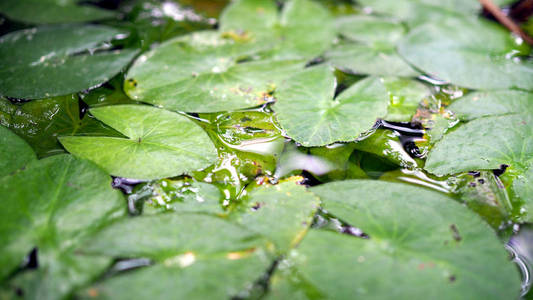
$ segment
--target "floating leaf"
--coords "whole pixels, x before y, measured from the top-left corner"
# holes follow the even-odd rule
[[[204,258],[195,256],[191,252],[168,260],[163,264],[131,271],[123,274],[119,274],[93,286],[78,294],[81,299],[126,299],[151,299],[155,300],[172,298],[181,299],[216,299],[220,298],[229,299],[238,297],[243,298],[249,296],[247,291],[252,285],[257,280],[267,271],[270,261],[259,255],[247,253],[231,253],[224,257]]]
[[[533,94],[521,91],[511,90],[495,90],[493,91],[482,91],[470,93],[454,102],[447,108],[458,115],[462,120],[469,120],[476,119],[481,117],[499,115],[527,112],[533,113]]]
[[[528,216],[528,221],[533,220],[533,166],[529,166],[529,168],[513,182],[513,187],[514,191],[519,198],[525,203],[526,212]]]
[[[386,115],[389,101],[386,89],[380,79],[372,77],[361,80],[334,98],[336,83],[334,75],[328,67],[316,67],[305,70],[285,81],[276,93],[277,102],[274,108],[277,114],[277,118],[281,126],[291,138],[305,146],[321,146],[340,141],[353,141],[363,132],[371,129],[377,118],[382,117]]]
[[[203,214],[170,212],[163,214],[122,219],[105,228],[94,236],[84,248],[84,252],[94,254],[125,258],[146,257],[161,261],[190,252],[202,256],[228,252],[245,251],[265,244],[263,238],[250,230],[219,217]]]
[[[24,23],[35,24],[43,24],[66,23],[94,21],[114,17],[115,13],[111,11],[100,9],[94,6],[88,5],[79,5],[77,0],[4,0],[0,2],[0,12],[10,19]]]
[[[74,95],[69,95],[50,98],[42,99],[16,104],[12,104],[8,99],[0,98],[0,123],[19,135],[28,142],[40,158],[61,153],[65,151],[57,140],[57,136],[66,135],[112,136],[122,137],[121,134],[99,122],[87,114],[83,116],[80,111],[80,105],[78,101],[78,97]]]
[[[43,27],[16,31],[0,37],[0,94],[14,98],[35,99],[63,95],[89,89],[105,82],[118,73],[129,63],[136,54],[135,50],[108,50],[109,46],[102,45],[122,33],[112,28],[98,25],[57,25],[59,26]]]
[[[337,24],[339,33],[343,36],[355,42],[343,42],[339,44],[325,54],[326,59],[339,69],[355,73],[378,75],[383,75],[413,77],[418,75],[419,73],[411,68],[398,54],[396,50],[396,42],[404,35],[405,29],[401,23],[390,21],[369,16],[351,16],[338,19]]]
[[[265,236],[274,242],[279,253],[284,253],[299,242],[306,232],[311,224],[313,216],[319,204],[319,199],[312,194],[306,191],[305,187],[296,184],[292,182],[285,182],[273,186],[269,185],[261,187],[253,191],[249,196],[248,200],[247,211],[237,214],[235,217],[241,224],[247,228]]]
[[[509,165],[513,169],[519,172],[525,168],[533,158],[533,136],[532,115],[524,114],[486,117],[474,120],[445,135],[434,147],[430,152],[426,161],[425,170],[437,175],[443,175],[475,170],[499,169],[502,164]]]
[[[66,254],[85,237],[116,216],[123,213],[123,199],[119,192],[111,188],[110,179],[105,173],[90,162],[76,159],[69,155],[56,155],[27,165],[24,171],[0,179],[0,193],[2,197],[3,208],[0,212],[0,218],[3,220],[0,227],[0,260],[2,267],[0,277],[4,277],[22,263],[23,259],[32,248],[38,247],[39,251],[50,252],[54,255]],[[53,264],[60,263],[54,260]]]
[[[22,168],[26,165],[36,160],[36,155],[28,144],[14,133],[7,128],[0,125],[0,178]]]
[[[229,38],[222,38],[219,33],[211,31],[192,33],[188,36],[177,38],[169,41],[138,59],[128,73],[125,88],[126,93],[133,99],[153,104],[171,110],[193,112],[216,112],[257,106],[268,101],[269,95],[280,81],[303,67],[304,63],[300,61],[274,61],[244,62],[238,63],[242,59],[246,59],[262,48],[245,41],[235,41]]]
[[[267,44],[274,48],[270,54],[276,59],[311,59],[323,53],[331,44],[335,35],[334,24],[328,11],[318,3],[308,0],[295,0],[285,1],[280,16],[276,17],[277,9],[274,1],[240,0],[232,3],[224,12],[221,17],[221,31],[226,32],[241,33],[261,44]]]
[[[216,150],[206,133],[198,126],[184,116],[164,110],[142,105],[117,105],[90,109],[91,113],[98,119],[125,135],[128,138],[104,137],[59,137],[60,143],[70,152],[77,156],[91,160],[113,175],[123,177],[148,180],[175,176],[209,166],[216,158]]]
[[[338,299],[361,297],[368,299],[381,299],[391,297],[398,299],[412,299],[422,297],[450,299],[465,298],[479,298],[496,299],[518,297],[520,277],[515,266],[508,259],[508,254],[492,230],[476,215],[455,201],[441,194],[403,184],[361,180],[337,182],[321,185],[311,189],[321,198],[326,211],[360,228],[371,238],[364,239],[327,231],[310,231],[290,259],[299,275],[301,284],[293,286],[282,294],[276,294],[276,286],[271,287],[277,298],[293,299],[292,294],[312,294]]]
[[[531,90],[533,79],[533,64],[529,59],[509,58],[510,53],[520,52],[511,35],[504,29],[497,25],[478,19],[458,18],[447,18],[437,23],[428,24],[414,29],[400,42],[398,48],[401,55],[409,62],[429,75],[463,87],[475,89],[502,89],[517,88]],[[522,46],[522,52],[529,52],[526,46]]]

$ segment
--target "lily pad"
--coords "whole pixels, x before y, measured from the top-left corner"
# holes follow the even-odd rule
[[[84,253],[103,255],[123,258],[146,257],[160,262],[190,252],[203,257],[223,253],[244,251],[264,246],[266,241],[261,236],[246,228],[219,217],[204,214],[172,212],[158,215],[142,216],[131,218],[124,218],[98,232],[86,245],[83,249]]]
[[[97,7],[89,5],[78,5],[82,1],[72,0],[4,0],[0,2],[0,13],[6,16],[10,19],[21,22],[32,24],[44,24],[67,23],[94,21],[114,17],[115,13],[112,11],[101,9]]]
[[[384,118],[389,121],[410,121],[415,113],[420,103],[424,98],[429,96],[432,92],[425,85],[415,80],[398,77],[382,77],[382,81],[390,96],[390,102],[387,116]]]
[[[291,258],[301,283],[285,290],[283,294],[276,294],[276,285],[272,287],[274,296],[292,300],[292,294],[313,294],[336,299],[360,298],[377,299],[392,297],[396,299],[411,299],[423,297],[444,299],[473,298],[497,299],[518,297],[520,277],[518,271],[508,258],[507,252],[493,231],[480,218],[457,202],[441,194],[403,184],[361,180],[337,182],[322,185],[311,189],[322,199],[325,210],[361,229],[371,238],[366,239],[319,230],[309,232]],[[333,256],[331,250],[336,249]]]
[[[514,90],[494,90],[492,91],[482,91],[470,93],[454,102],[447,108],[458,115],[458,117],[464,120],[469,120],[476,119],[481,117],[490,116],[529,112],[533,114],[533,93]]]
[[[7,128],[0,125],[0,178],[22,168],[26,165],[36,160],[36,155],[28,144],[14,133]]]
[[[113,175],[123,177],[148,180],[175,176],[190,172],[207,167],[217,158],[216,150],[208,136],[200,127],[183,115],[152,107],[140,105],[117,105],[91,109],[90,112],[98,119],[125,135],[128,138],[104,137],[66,137],[59,137],[61,144],[71,153],[77,156],[91,160]]]
[[[509,53],[520,51],[528,53],[527,45],[521,48],[515,43],[511,35],[502,27],[479,19],[458,17],[454,18],[449,17],[437,23],[432,23],[415,28],[400,42],[398,48],[399,52],[407,61],[431,76],[464,87],[474,89],[503,89],[518,88],[528,90],[533,89],[531,82],[533,82],[533,64],[529,59],[509,58]]]
[[[502,164],[509,165],[511,169],[519,172],[527,167],[533,158],[533,116],[529,114],[515,114],[510,115],[479,118],[461,126],[454,131],[447,134],[436,144],[429,154],[425,166],[426,170],[437,175],[443,175],[475,170],[499,169]]]
[[[119,274],[95,285],[78,294],[81,299],[125,299],[150,299],[154,300],[171,298],[182,299],[222,299],[243,298],[249,296],[249,289],[268,269],[271,262],[260,255],[247,253],[231,253],[223,257],[204,258],[195,256],[190,253],[168,260],[163,264],[131,271],[123,274]]]
[[[277,102],[274,107],[279,123],[289,137],[305,146],[321,146],[341,141],[352,141],[358,138],[360,134],[370,129],[378,118],[386,116],[389,99],[386,89],[379,78],[371,77],[362,80],[353,85],[334,98],[336,81],[331,69],[321,66],[305,70],[285,81],[276,93]]]
[[[267,101],[269,95],[280,81],[289,75],[303,68],[304,62],[300,61],[266,61],[238,62],[249,58],[261,48],[248,41],[236,41],[230,38],[223,38],[218,32],[210,31],[205,31],[174,39],[169,41],[140,57],[129,71],[125,85],[125,91],[133,99],[153,104],[171,110],[193,112],[216,112],[257,106]]]
[[[119,192],[111,188],[110,179],[104,172],[88,161],[80,160],[68,155],[56,155],[27,165],[25,169],[11,176],[6,176],[0,179],[0,193],[2,197],[3,208],[0,213],[0,217],[3,221],[0,230],[0,260],[2,267],[0,278],[3,278],[21,264],[24,258],[34,247],[38,247],[40,252],[50,252],[54,255],[68,254],[84,238],[115,217],[124,213],[123,198]],[[52,263],[59,264],[59,260]]]
[[[368,16],[351,16],[338,19],[337,24],[338,30],[340,34],[353,42],[342,42],[325,53],[325,58],[338,68],[350,72],[364,74],[414,77],[420,74],[411,68],[398,54],[396,50],[396,43],[404,34],[406,30],[401,23]]]
[[[105,82],[118,73],[130,62],[138,51],[132,50],[112,50],[103,44],[118,36],[121,32],[109,27],[97,25],[58,25],[16,31],[0,37],[0,94],[14,98],[35,99],[63,95],[89,89]]]
[[[234,32],[243,34],[261,44],[267,44],[272,46],[271,56],[276,59],[311,59],[323,53],[331,44],[335,36],[334,23],[327,9],[316,2],[308,0],[291,0],[284,3],[281,12],[278,17],[275,1],[269,0],[262,1],[254,0],[240,0],[232,3],[224,12],[221,17],[221,30],[225,32]]]
[[[298,185],[292,182],[285,182],[274,186],[270,185],[258,188],[250,194],[248,199],[247,210],[235,216],[239,223],[247,228],[265,236],[273,241],[279,253],[285,253],[292,247],[298,243],[305,234],[312,222],[313,216],[319,204],[319,199],[311,193],[307,192],[304,186]]]
[[[529,168],[513,182],[513,189],[516,194],[525,204],[526,212],[528,215],[528,220],[532,220],[533,214],[533,166],[529,166]]]

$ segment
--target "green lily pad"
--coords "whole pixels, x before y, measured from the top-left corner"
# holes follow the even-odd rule
[[[103,44],[110,41],[122,32],[109,27],[97,25],[57,25],[16,31],[0,37],[0,94],[14,98],[35,99],[63,95],[89,89],[105,82],[118,73],[130,62],[138,51],[132,50],[106,50]]]
[[[0,126],[0,178],[11,173],[21,169],[28,164],[36,160],[36,155],[28,144],[14,133],[4,126]]]
[[[242,59],[250,57],[261,48],[247,41],[235,41],[229,38],[223,38],[219,33],[212,31],[193,33],[193,34],[171,40],[142,56],[138,59],[128,73],[125,88],[126,93],[133,99],[153,104],[171,110],[193,112],[216,112],[257,106],[267,101],[270,93],[274,90],[278,83],[289,75],[303,68],[304,62],[300,61],[255,61],[238,63]]]
[[[533,64],[529,59],[508,58],[509,54],[520,50],[509,33],[503,28],[490,22],[472,18],[452,17],[444,19],[440,22],[428,24],[414,29],[399,43],[398,48],[400,54],[409,62],[429,75],[463,87],[475,89],[504,89],[517,88],[531,90],[533,79]],[[526,54],[530,51],[524,44],[521,49]]]
[[[510,261],[504,247],[490,227],[472,212],[450,198],[438,193],[403,184],[361,180],[337,182],[321,185],[310,189],[320,197],[326,210],[345,221],[362,229],[370,238],[364,239],[327,231],[310,231],[290,259],[300,277],[300,284],[278,291],[284,294],[276,294],[276,285],[272,286],[273,294],[279,298],[293,299],[292,294],[308,295],[313,294],[336,299],[362,298],[369,299],[381,299],[391,297],[398,299],[413,299],[423,297],[444,299],[477,298],[497,299],[519,297],[520,276],[516,268]]]
[[[326,59],[339,69],[354,73],[377,75],[382,75],[414,77],[420,74],[411,68],[398,54],[396,50],[396,43],[404,34],[406,30],[401,23],[369,16],[350,16],[337,19],[337,26],[339,34],[354,42],[341,42],[330,50],[325,53]]]
[[[21,22],[32,24],[48,24],[63,23],[86,22],[99,20],[114,17],[116,13],[89,5],[79,5],[77,0],[3,0],[0,4],[0,13],[6,16],[10,19]]]
[[[525,204],[526,212],[528,216],[528,220],[533,220],[533,166],[529,166],[529,167],[526,171],[513,181],[513,189],[516,194]]]
[[[529,164],[533,158],[533,116],[529,114],[516,114],[510,115],[479,118],[461,126],[454,131],[447,134],[436,144],[429,154],[425,166],[426,170],[437,175],[443,175],[475,170],[497,169],[503,164],[509,165],[511,169],[518,171],[524,170]]]
[[[125,135],[127,138],[106,137],[66,136],[58,138],[62,145],[71,153],[77,156],[91,160],[113,175],[123,177],[148,180],[175,176],[207,167],[217,158],[216,150],[206,133],[196,124],[182,115],[152,107],[140,105],[117,105],[91,109],[90,112],[98,119]]]
[[[448,108],[448,109],[457,114],[458,117],[464,120],[470,120],[488,116],[502,115],[526,112],[529,112],[533,114],[533,93],[529,93],[515,90],[496,90],[492,91],[481,91],[471,93],[453,102]]]
[[[163,264],[144,268],[117,275],[95,285],[78,294],[81,299],[129,299],[151,299],[155,300],[172,298],[181,299],[222,299],[243,298],[249,296],[249,289],[268,269],[271,262],[260,255],[244,253],[242,257],[237,254],[230,254],[226,257],[198,258],[190,253],[168,260]]]
[[[0,228],[0,262],[3,267],[0,273],[0,278],[3,278],[18,266],[33,247],[38,247],[40,252],[50,252],[54,255],[68,254],[81,240],[115,217],[124,213],[124,200],[119,192],[111,188],[110,179],[105,173],[90,162],[76,159],[69,155],[56,155],[27,165],[25,169],[11,176],[6,176],[0,179],[0,193],[2,197],[3,208],[0,214],[2,221]],[[57,260],[52,264],[59,264]]]
[[[334,23],[327,9],[318,3],[310,0],[291,0],[284,3],[281,12],[278,17],[275,1],[269,0],[264,1],[252,0],[240,0],[232,3],[223,13],[220,22],[222,32],[240,33],[260,44],[267,44],[274,48],[269,52],[274,59],[311,59],[323,53],[331,44],[335,36]]]
[[[315,67],[303,71],[287,80],[276,92],[277,101],[274,107],[278,121],[288,136],[305,146],[321,146],[341,141],[352,141],[358,138],[361,133],[370,129],[378,118],[386,116],[389,99],[386,89],[379,78],[371,77],[362,80],[353,85],[334,98],[336,83],[335,77],[328,67]]]
[[[24,299],[63,299],[69,295],[74,290],[84,286],[101,274],[111,265],[112,261],[109,257],[81,255],[71,252],[60,252],[46,251],[38,251],[38,259],[39,267],[34,270],[25,270],[15,275],[15,277],[4,284],[4,288],[9,294],[6,299],[17,299],[22,292]]]
[[[292,247],[298,243],[305,234],[312,222],[313,216],[319,205],[319,199],[311,193],[307,192],[304,186],[298,185],[292,182],[286,182],[275,185],[269,185],[256,189],[249,195],[247,207],[247,211],[237,214],[235,217],[241,225],[265,236],[273,241],[279,253],[285,253]]]
[[[4,98],[0,98],[0,124],[5,126],[23,138],[36,152],[37,156],[41,158],[65,152],[57,139],[58,136],[69,135],[110,136],[122,137],[122,135],[114,130],[106,126],[89,115],[80,116],[80,106],[77,95],[68,95],[36,100],[17,104],[13,104],[8,100]]]
[[[203,257],[221,253],[245,251],[265,245],[265,241],[259,234],[219,217],[205,214],[169,212],[164,214],[124,218],[103,229],[90,239],[83,249],[84,253],[103,255],[124,258],[147,257],[162,262],[168,259],[190,252]]]

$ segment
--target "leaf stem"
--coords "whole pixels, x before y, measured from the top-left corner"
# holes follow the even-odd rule
[[[493,15],[498,21],[512,32],[516,34],[529,44],[533,46],[533,38],[526,33],[512,20],[508,16],[503,13],[501,9],[490,0],[479,0],[483,7]]]

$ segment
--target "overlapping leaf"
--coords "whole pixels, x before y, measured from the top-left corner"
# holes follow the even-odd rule
[[[57,25],[16,31],[0,37],[0,94],[14,98],[35,99],[68,94],[88,89],[96,86],[105,82],[118,73],[129,63],[136,54],[136,50],[117,50],[109,51],[102,45],[122,33],[112,28],[98,25]]]
[[[461,119],[470,120],[482,117],[527,112],[533,113],[533,94],[526,92],[514,90],[495,90],[493,91],[482,91],[470,93],[454,102],[447,108],[458,115]]]
[[[119,192],[111,189],[109,177],[105,173],[90,162],[76,159],[69,155],[58,155],[31,163],[22,171],[0,179],[0,193],[2,197],[3,208],[0,214],[3,221],[0,225],[1,238],[0,259],[3,267],[0,276],[4,277],[21,264],[25,256],[35,247],[39,248],[39,259],[54,257],[65,255],[75,255],[71,252],[73,246],[77,245],[82,239],[116,216],[124,213],[123,199]],[[60,263],[50,258],[50,265],[44,264],[43,268],[55,268],[54,264]],[[66,285],[72,284],[67,281]]]
[[[426,162],[425,169],[434,174],[443,175],[473,170],[499,169],[502,164],[508,165],[513,169],[519,172],[523,171],[533,158],[533,116],[529,114],[513,114],[515,115],[496,116],[481,118],[472,121],[445,135],[434,147],[430,152]]]
[[[320,146],[339,141],[352,141],[358,138],[360,134],[370,129],[377,119],[386,115],[389,102],[387,91],[379,78],[371,77],[361,80],[334,98],[336,83],[335,77],[329,68],[323,66],[307,69],[285,81],[276,93],[277,102],[274,107],[278,121],[289,137],[305,146]]]
[[[91,109],[91,113],[98,119],[125,135],[128,138],[104,137],[63,137],[59,139],[63,146],[72,154],[93,161],[111,174],[117,176],[139,179],[155,179],[175,176],[209,166],[216,158],[216,150],[206,133],[198,126],[184,116],[164,110],[140,105],[118,105]]]
[[[507,253],[492,230],[476,215],[448,197],[424,189],[401,184],[372,181],[345,181],[326,184],[312,189],[321,199],[326,210],[341,219],[361,228],[371,238],[363,239],[334,232],[310,231],[290,259],[295,268],[296,278],[274,277],[272,298],[299,298],[307,299],[327,297],[340,299],[358,297],[369,299],[380,299],[392,296],[397,299],[413,299],[421,296],[441,299],[474,298],[481,296],[488,299],[496,299],[519,296],[519,273],[507,257]]]
[[[337,20],[338,32],[352,42],[342,42],[334,47],[326,53],[325,57],[337,68],[351,72],[365,74],[413,77],[418,75],[419,73],[411,68],[398,54],[396,50],[396,42],[405,34],[405,29],[401,23],[377,18],[369,16],[351,16],[341,18]]]
[[[11,173],[21,169],[26,165],[36,160],[35,154],[29,145],[14,133],[5,127],[0,125],[0,178]]]
[[[458,17],[450,17],[436,23],[431,23],[415,28],[400,42],[398,49],[401,55],[409,62],[427,74],[463,87],[475,89],[501,89],[518,88],[528,90],[533,89],[531,82],[533,82],[533,62],[527,58],[510,58],[508,53],[521,52],[526,54],[530,51],[526,45],[519,46],[515,43],[511,35],[500,26],[479,19]]]

